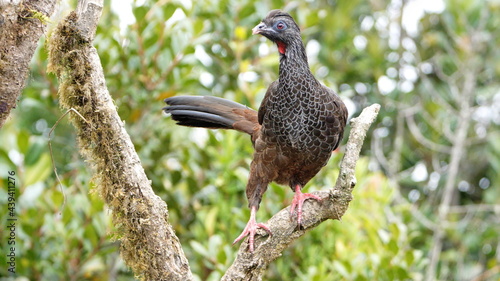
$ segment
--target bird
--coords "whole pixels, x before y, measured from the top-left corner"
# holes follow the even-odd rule
[[[319,196],[301,191],[304,186],[326,165],[333,152],[339,145],[342,139],[348,116],[347,108],[339,96],[331,89],[320,83],[311,72],[305,48],[301,37],[300,28],[290,14],[281,10],[271,10],[261,22],[252,29],[252,35],[262,35],[277,45],[279,56],[279,72],[278,79],[271,83],[266,92],[258,111],[236,102],[213,96],[176,96],[165,99],[167,106],[162,109],[179,125],[215,129],[233,129],[250,135],[254,150],[246,191],[250,213],[250,218],[242,233],[234,240],[233,245],[248,236],[248,248],[250,252],[254,251],[256,231],[260,228],[272,235],[271,229],[265,224],[256,222],[256,214],[263,196],[271,182],[289,186],[294,193],[289,215],[297,214],[297,226],[301,228],[303,204],[308,199],[322,201]]]

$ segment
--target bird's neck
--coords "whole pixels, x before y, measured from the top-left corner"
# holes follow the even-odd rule
[[[310,87],[316,87],[319,83],[312,74],[309,67],[305,48],[300,37],[284,47],[278,45],[279,49],[285,48],[285,52],[280,52],[279,79],[279,93],[289,98],[302,98],[311,94],[315,91]],[[297,89],[301,89],[298,92]]]
[[[298,77],[307,78],[311,77],[314,78],[310,70],[305,49],[301,39],[300,38],[293,41],[289,44],[278,42],[278,48],[280,53],[280,57],[279,74],[280,83],[288,81],[294,77]]]

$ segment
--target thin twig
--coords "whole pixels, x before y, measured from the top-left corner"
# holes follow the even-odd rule
[[[497,265],[492,268],[480,274],[473,279],[471,280],[474,281],[483,281],[490,280],[490,277],[492,277],[497,274],[500,273],[500,265]]]
[[[48,137],[48,142],[49,152],[54,172],[60,188],[61,193],[63,194],[63,202],[61,208],[61,210],[63,210],[66,203],[66,195],[63,188],[62,182],[58,174],[54,159],[51,141],[51,135],[62,119],[71,112],[74,112],[88,124],[90,123],[78,112],[78,111],[73,108],[70,108],[57,120],[49,132]]]
[[[403,196],[400,191],[401,190],[399,184],[396,184],[399,186],[393,190],[395,190],[395,198],[396,202],[397,202],[410,205],[410,212],[412,213],[413,217],[417,219],[418,222],[422,225],[428,229],[433,230],[437,229],[436,228],[436,223],[435,223],[426,217],[416,206],[416,205],[411,203],[404,197]]]
[[[371,148],[376,159],[378,164],[380,165],[382,169],[388,172],[389,172],[389,166],[387,158],[384,153],[383,146],[383,140],[382,138],[377,131],[382,129],[384,128],[378,128],[373,131],[373,138],[371,144]]]
[[[436,143],[428,139],[424,136],[423,136],[415,122],[414,117],[413,115],[407,115],[406,118],[407,124],[410,131],[415,139],[420,143],[426,147],[437,152],[445,153],[449,155],[451,151],[450,147]]]
[[[500,205],[498,204],[471,204],[473,205],[452,206],[450,206],[449,211],[451,213],[460,213],[479,212],[492,212],[496,213],[500,215]]]

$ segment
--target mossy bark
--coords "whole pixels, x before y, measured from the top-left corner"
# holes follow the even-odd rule
[[[76,129],[80,152],[94,173],[93,178],[100,194],[113,213],[113,222],[118,230],[117,236],[121,243],[121,255],[127,265],[132,268],[137,277],[146,280],[192,280],[192,275],[186,258],[172,227],[168,222],[168,212],[166,203],[154,193],[133,145],[108,91],[99,57],[96,50],[91,44],[102,9],[102,1],[80,1],[76,12],[70,13],[54,30],[49,43],[49,69],[56,74],[60,81],[59,94],[61,106],[68,109],[73,107],[83,118],[77,115],[70,116]]]
[[[40,37],[45,33],[47,24],[46,20],[51,16],[55,9],[56,0],[41,0],[39,1],[12,1],[0,2],[0,110],[0,129],[4,125],[12,109],[16,107],[17,101],[25,85],[25,81],[29,72],[29,65],[38,44]]]

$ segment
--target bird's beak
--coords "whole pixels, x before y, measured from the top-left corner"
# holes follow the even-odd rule
[[[263,33],[269,30],[268,29],[268,28],[265,23],[262,22],[260,23],[252,29],[252,34],[254,35]]]

